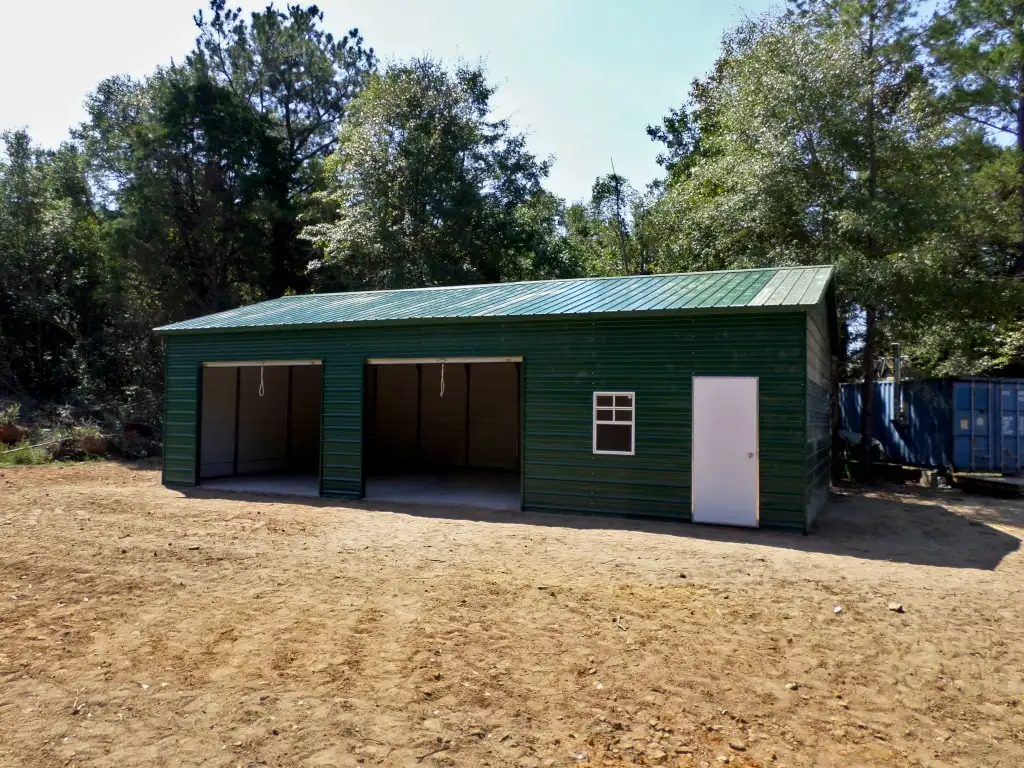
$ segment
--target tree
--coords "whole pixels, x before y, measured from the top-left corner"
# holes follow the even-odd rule
[[[1000,282],[1001,264],[957,229],[969,221],[979,221],[986,206],[974,180],[972,163],[985,152],[978,134],[949,122],[936,106],[907,24],[908,4],[878,0],[841,0],[837,3],[804,5],[786,18],[767,18],[745,24],[729,36],[713,78],[694,101],[699,114],[714,115],[711,126],[697,125],[705,151],[692,165],[686,177],[670,185],[663,208],[678,233],[672,253],[678,265],[692,269],[781,264],[836,263],[840,272],[841,300],[865,387],[863,441],[871,441],[871,400],[877,351],[889,340],[904,342],[911,353],[924,346],[914,334],[955,308],[962,322],[972,317],[978,330],[1013,310]],[[935,324],[937,335],[952,326]]]
[[[660,193],[660,187],[653,185],[644,193],[639,192],[623,176],[613,173],[596,178],[589,203],[571,206],[567,214],[567,238],[570,251],[589,273],[609,276],[619,275],[648,274],[656,269],[661,241],[654,210]]]
[[[131,260],[158,293],[165,318],[180,318],[234,307],[243,299],[261,296],[270,270],[267,261],[272,235],[273,207],[267,200],[266,168],[275,166],[277,144],[269,134],[269,125],[231,91],[210,79],[202,69],[173,67],[159,71],[142,83],[120,79],[104,82],[87,104],[91,119],[77,133],[91,157],[97,188],[107,187],[109,244],[124,259]]]
[[[907,22],[911,14],[911,2],[907,0],[797,0],[792,4],[796,12],[811,28],[843,36],[854,50],[853,67],[856,98],[863,118],[863,130],[859,132],[859,153],[852,145],[850,155],[863,179],[858,203],[853,211],[862,218],[858,234],[862,246],[856,254],[866,274],[878,277],[887,271],[880,261],[891,247],[902,245],[896,230],[906,222],[906,217],[898,215],[887,223],[882,217],[898,208],[890,203],[887,212],[880,197],[880,175],[883,171],[880,161],[885,150],[886,134],[895,139],[904,139],[908,125],[906,110],[915,95],[922,96],[914,42]],[[875,360],[877,353],[879,316],[883,311],[884,298],[873,291],[866,292],[859,306],[864,313],[861,449],[865,462],[865,475],[870,476],[872,438]],[[893,172],[899,173],[899,158],[893,157]]]
[[[314,213],[312,193],[322,184],[323,162],[335,146],[348,103],[362,88],[376,60],[355,29],[339,39],[322,30],[323,14],[314,6],[269,7],[248,17],[214,0],[208,17],[197,13],[198,39],[190,55],[139,80],[121,76],[102,81],[87,102],[88,120],[72,133],[72,142],[52,153],[33,147],[23,133],[8,134],[0,173],[0,388],[47,398],[145,397],[160,390],[160,346],[150,333],[153,325],[310,287],[306,268],[314,253],[310,243],[298,239],[299,219]]]
[[[88,361],[83,359],[80,346],[93,328],[102,322],[102,309],[91,300],[101,277],[98,229],[91,205],[91,194],[85,178],[83,157],[69,144],[52,153],[33,146],[26,131],[2,133],[3,152],[0,156],[0,389],[46,397],[57,396],[77,384]]]
[[[518,266],[513,267],[508,276],[520,279],[567,279],[591,274],[588,265],[579,252],[571,247],[567,233],[568,225],[568,209],[562,198],[542,189],[516,208],[517,229],[525,238],[520,255]]]
[[[314,254],[309,244],[298,239],[299,217],[311,214],[312,193],[321,182],[323,160],[335,145],[347,104],[362,87],[376,60],[355,29],[339,40],[321,29],[323,14],[315,7],[288,6],[286,13],[270,6],[246,19],[240,10],[227,9],[223,0],[211,1],[212,16],[195,15],[199,38],[183,64],[162,68],[141,82],[118,76],[102,82],[88,103],[90,120],[76,133],[91,161],[91,178],[111,222],[111,243],[139,265],[161,297],[161,305],[169,317],[176,318],[228,308],[241,302],[309,289],[307,266]]]
[[[701,156],[703,148],[700,141],[700,133],[697,120],[685,106],[677,109],[671,109],[659,125],[648,125],[646,129],[647,134],[652,141],[657,141],[665,146],[665,151],[658,154],[656,159],[659,165],[666,169],[673,180],[686,174],[695,160]]]
[[[271,208],[270,272],[266,283],[267,296],[276,297],[288,290],[307,290],[305,267],[313,256],[308,244],[298,238],[299,218],[305,214],[309,196],[318,186],[324,160],[334,150],[348,106],[365,85],[377,62],[372,48],[366,48],[357,28],[338,39],[321,29],[324,14],[315,6],[288,5],[285,12],[270,6],[246,20],[240,10],[227,9],[225,0],[211,0],[209,20],[200,11],[195,18],[199,33],[195,49],[188,60],[189,66],[230,90],[241,101],[248,104],[270,126],[269,133],[279,144],[272,156],[276,162],[262,168],[265,197]]]
[[[398,288],[518,279],[536,271],[523,266],[533,259],[538,236],[536,219],[525,214],[545,210],[541,179],[548,174],[548,165],[525,150],[525,137],[511,131],[507,121],[492,118],[489,102],[493,92],[479,68],[460,67],[452,73],[427,58],[391,66],[385,74],[372,77],[368,88],[351,102],[337,149],[327,164],[327,191],[320,197],[330,222],[308,227],[304,234],[323,250],[323,269],[338,288]]]
[[[954,114],[984,127],[998,137],[1009,137],[1013,144],[1012,171],[1017,211],[1014,229],[1015,251],[1012,267],[1015,274],[1024,277],[1024,4],[1016,0],[951,0],[934,17],[928,30],[929,48],[940,76],[945,106]]]
[[[153,325],[224,309],[266,296],[273,207],[266,200],[264,169],[275,165],[277,144],[270,135],[266,121],[230,91],[193,67],[174,66],[159,70],[141,82],[121,77],[104,80],[87,102],[88,120],[74,132],[87,160],[97,215],[104,261],[102,294],[106,312],[104,326],[86,339],[98,395],[112,395],[123,401],[141,400],[147,411],[155,410],[152,399],[162,388],[159,366],[163,350],[150,331]]]

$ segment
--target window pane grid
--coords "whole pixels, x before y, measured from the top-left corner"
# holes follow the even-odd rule
[[[615,409],[597,409],[596,423],[618,423],[620,424],[632,422],[632,408],[625,409],[623,408]]]
[[[624,392],[595,392],[593,402],[593,453],[601,454],[635,455],[634,393]]]

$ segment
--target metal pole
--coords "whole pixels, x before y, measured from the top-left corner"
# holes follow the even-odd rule
[[[970,465],[972,472],[975,468],[975,439],[974,435],[975,419],[975,395],[974,386],[975,384],[972,380],[969,384],[970,400],[969,434],[970,446]]]
[[[520,510],[524,510],[525,504],[525,378],[525,368],[523,362],[518,362],[516,366],[517,390],[517,419],[518,441],[518,457],[520,480]]]
[[[235,405],[234,432],[233,470],[232,475],[238,475],[239,440],[240,408],[241,376],[241,367],[236,367],[236,382]]]
[[[465,422],[465,466],[468,468],[470,464],[470,392],[471,372],[470,363],[465,363],[466,389]]]
[[[420,462],[421,454],[422,420],[422,364],[416,364],[417,376],[417,400],[416,433],[416,462]]]
[[[197,386],[198,390],[196,444],[196,476],[195,481],[196,485],[200,485],[202,478],[202,435],[203,413],[204,370],[201,364],[199,368]]]
[[[294,367],[288,366],[286,420],[286,467],[291,469],[292,449],[292,434],[293,412],[292,404],[293,388],[293,375]]]
[[[894,360],[893,367],[894,383],[893,390],[895,417],[898,421],[903,419],[903,405],[901,381],[901,368],[900,343],[893,344],[894,352]]]

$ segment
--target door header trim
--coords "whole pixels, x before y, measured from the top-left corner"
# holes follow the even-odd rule
[[[208,368],[245,367],[278,367],[285,366],[289,367],[306,366],[318,366],[322,365],[322,360],[247,360],[245,361],[225,361],[203,362],[201,367]]]
[[[368,358],[366,362],[370,365],[397,365],[420,364],[461,363],[509,363],[522,362],[522,356],[497,356],[487,357],[456,356],[452,357],[426,357],[404,358]]]

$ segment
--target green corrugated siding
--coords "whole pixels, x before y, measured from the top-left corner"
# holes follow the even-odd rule
[[[823,302],[807,313],[807,326],[806,459],[807,494],[806,503],[806,525],[808,529],[827,498],[830,485],[831,455],[830,401],[831,349],[825,303]]]
[[[690,519],[691,405],[693,375],[748,375],[760,377],[761,523],[768,526],[804,528],[806,503],[805,436],[806,319],[803,311],[788,313],[629,318],[452,321],[427,324],[169,335],[167,339],[167,437],[165,445],[165,481],[171,484],[194,485],[198,366],[203,361],[259,359],[322,359],[324,364],[323,489],[325,495],[357,498],[361,491],[362,404],[363,364],[367,357],[523,355],[524,361],[524,502],[527,509],[655,515]],[[596,390],[636,391],[636,456],[613,456],[592,454],[592,393]]]

